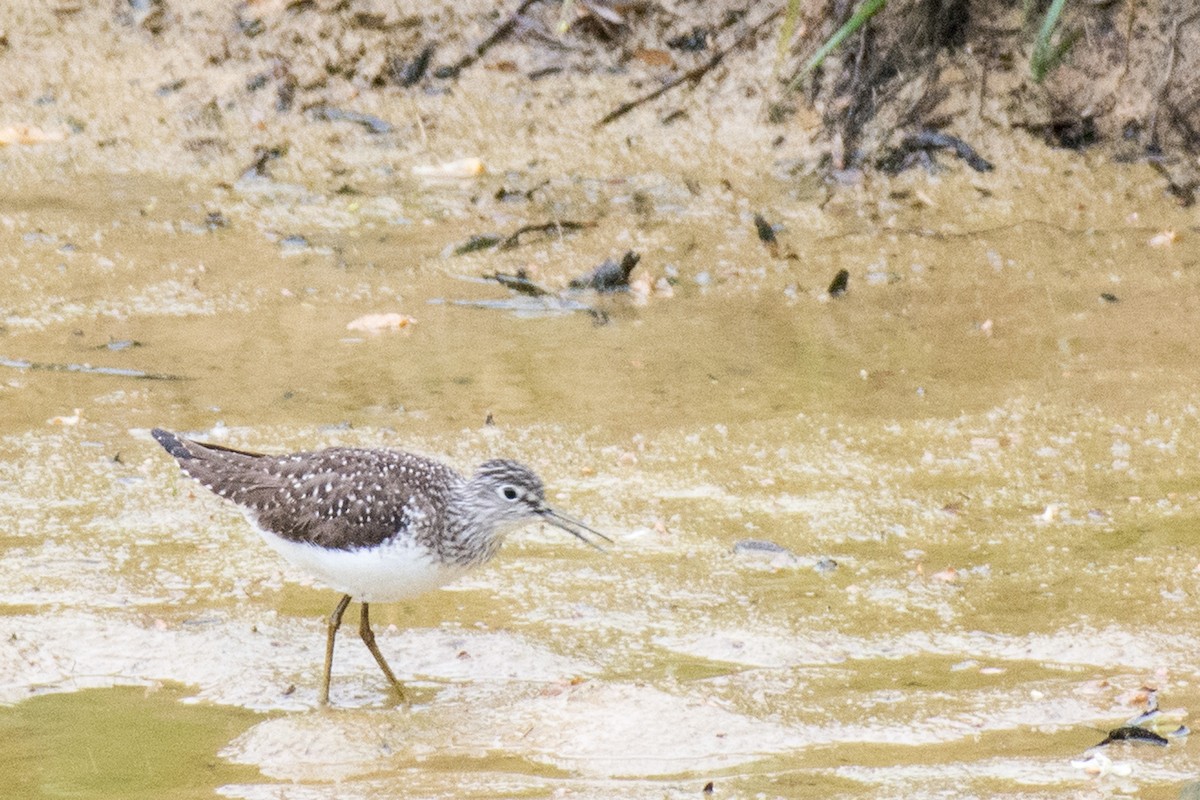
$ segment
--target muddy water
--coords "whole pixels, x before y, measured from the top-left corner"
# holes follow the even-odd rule
[[[395,203],[246,185],[213,189],[118,176],[10,192],[0,207],[0,356],[19,362],[0,368],[0,772],[20,797],[694,797],[711,780],[719,796],[1175,796],[1200,767],[1186,737],[1164,747],[1116,745],[1085,767],[1086,749],[1146,706],[1146,686],[1157,688],[1167,734],[1200,703],[1200,549],[1195,540],[1200,403],[1197,385],[1195,216],[1169,206],[1137,170],[1055,164],[1024,177],[1039,193],[962,176],[839,193],[822,211],[813,200],[776,198],[783,253],[774,257],[756,240],[746,204],[648,176],[635,211],[606,216],[598,229],[495,254],[444,255],[469,235],[529,222],[494,205],[448,223],[415,225],[416,209],[493,195],[495,185],[408,186]],[[536,528],[514,537],[494,564],[435,596],[373,610],[383,650],[418,696],[413,708],[394,708],[366,651],[348,635],[336,658],[332,710],[315,710],[323,622],[336,596],[278,562],[231,510],[182,481],[146,431],[168,425],[235,446],[264,449],[383,444],[442,456],[462,468],[501,453],[530,462],[547,478],[554,501],[617,539],[607,557]],[[643,273],[668,282],[645,297],[585,298],[609,318],[457,304],[512,299],[500,286],[467,279],[523,266],[554,287],[627,246],[643,250]],[[395,311],[416,320],[404,330],[365,334],[346,329],[361,314]],[[564,184],[562,216],[589,218],[593,202]],[[851,271],[850,293],[831,299],[823,291],[839,268]],[[139,370],[156,380],[51,367],[66,365]],[[787,552],[734,550],[742,539],[770,540]]]

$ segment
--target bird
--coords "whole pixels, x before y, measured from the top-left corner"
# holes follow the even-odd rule
[[[335,637],[350,602],[360,602],[359,635],[398,697],[407,702],[406,691],[378,647],[369,620],[369,604],[411,599],[454,581],[495,557],[507,533],[525,524],[541,521],[561,529],[597,550],[607,552],[597,539],[613,544],[613,539],[546,504],[543,480],[528,466],[509,459],[485,460],[469,478],[435,459],[395,449],[339,447],[271,456],[198,441],[156,427],[150,434],[178,463],[184,473],[215,494],[237,505],[276,553],[343,595],[328,618],[323,676],[318,697],[319,705],[328,705]]]

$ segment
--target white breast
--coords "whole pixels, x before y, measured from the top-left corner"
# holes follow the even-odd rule
[[[410,539],[402,537],[378,547],[353,550],[331,550],[313,544],[292,542],[271,533],[259,529],[265,541],[289,562],[304,570],[335,590],[350,595],[358,602],[391,602],[415,597],[445,585],[463,576],[469,568],[438,562],[427,550],[413,545]]]

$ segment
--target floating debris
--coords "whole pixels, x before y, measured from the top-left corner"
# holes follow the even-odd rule
[[[583,312],[589,314],[597,324],[606,324],[609,318],[605,312],[583,302],[546,289],[535,282],[521,269],[516,274],[496,273],[478,278],[467,276],[457,276],[462,280],[474,282],[497,282],[517,294],[505,299],[463,300],[432,298],[429,303],[472,307],[493,310],[510,311],[520,317],[536,317],[555,316],[570,313]]]
[[[1062,512],[1062,506],[1058,503],[1048,503],[1041,513],[1034,516],[1035,522],[1042,524],[1049,524],[1058,520]]]
[[[811,568],[820,573],[827,574],[836,569],[837,562],[828,557],[819,558],[803,557],[772,541],[755,539],[744,539],[736,542],[732,548],[733,555],[761,568],[774,570],[788,568]]]
[[[1152,744],[1159,746],[1167,746],[1169,743],[1168,739],[1149,729],[1135,725],[1127,725],[1109,731],[1105,739],[1098,743],[1095,747],[1105,746],[1117,741]]]
[[[1120,777],[1127,777],[1132,774],[1132,765],[1125,763],[1115,763],[1101,752],[1093,752],[1085,759],[1072,761],[1070,766],[1083,770],[1087,775],[1102,776],[1111,774]]]
[[[15,359],[0,357],[0,366],[18,369],[27,370],[92,374],[148,380],[190,380],[185,376],[166,373],[153,373],[135,369],[97,366],[86,364],[42,362],[34,362],[21,359]]]
[[[1124,725],[1114,730],[1099,746],[1115,741],[1137,741],[1150,743],[1162,746],[1168,743],[1167,737],[1183,737],[1189,735],[1190,731],[1181,721],[1188,715],[1185,709],[1177,708],[1164,710],[1160,708],[1157,689],[1144,685],[1133,697],[1144,697],[1145,711],[1127,720]]]
[[[17,125],[0,128],[0,146],[11,145],[29,145],[63,141],[66,137],[66,132],[59,130],[45,130],[33,125]]]
[[[393,128],[391,124],[376,116],[369,114],[341,109],[325,105],[312,107],[309,112],[313,119],[331,121],[344,121],[360,125],[375,134],[383,134],[390,133]]]
[[[477,300],[449,300],[434,298],[428,301],[432,304],[445,304],[464,307],[513,312],[517,317],[528,318],[552,316],[581,312],[591,315],[599,325],[608,322],[608,316],[602,311],[580,302],[552,294],[538,297],[523,294],[518,296],[505,299]]]
[[[1161,711],[1159,707],[1158,694],[1158,690],[1147,686],[1143,686],[1139,693],[1135,697],[1144,693],[1144,698],[1146,710],[1142,713],[1132,718],[1126,722],[1126,725],[1142,725],[1156,719],[1161,715]]]
[[[479,177],[486,173],[486,168],[482,159],[475,157],[470,157],[434,165],[417,165],[412,168],[412,173],[418,177],[450,179],[462,179]]]
[[[464,243],[456,247],[451,251],[453,255],[461,255],[493,248],[500,244],[504,237],[498,234],[478,234],[472,236]]]
[[[1168,247],[1174,244],[1177,238],[1177,233],[1173,230],[1165,230],[1149,238],[1147,243],[1150,247],[1157,248],[1163,248]]]
[[[357,318],[346,324],[346,330],[374,333],[385,331],[397,331],[409,329],[416,321],[413,317],[395,312],[382,313],[368,314]]]
[[[786,553],[792,552],[776,543],[767,540],[745,539],[737,541],[732,547],[734,554],[761,553],[769,553],[773,554]]]
[[[515,275],[504,273],[495,273],[490,276],[485,276],[518,293],[534,297],[551,296],[553,293],[537,284],[529,277],[525,270],[521,269]]]
[[[585,275],[570,281],[569,287],[573,289],[593,289],[600,292],[611,292],[629,290],[629,276],[640,260],[640,254],[628,250],[620,260],[608,259]]]
[[[47,420],[47,424],[61,426],[76,426],[82,419],[82,410],[79,408],[75,408],[72,415],[64,416],[56,416]]]
[[[1104,292],[1100,294],[1100,299],[1108,303],[1115,303],[1119,302],[1119,297],[1114,294],[1108,292]]]
[[[931,581],[950,584],[959,582],[960,578],[960,572],[951,566],[930,575],[929,577]]]
[[[106,349],[115,352],[142,346],[141,341],[130,339],[122,339],[120,340],[111,340],[107,343],[103,345],[98,345],[96,349]]]
[[[310,244],[305,236],[298,234],[292,234],[284,237],[279,240],[279,247],[286,252],[295,252],[305,250],[309,248]]]

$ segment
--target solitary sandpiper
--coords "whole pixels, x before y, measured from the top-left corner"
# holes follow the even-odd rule
[[[343,595],[328,620],[326,648],[319,703],[328,704],[334,643],[344,612],[352,599],[361,602],[359,634],[398,696],[404,699],[404,689],[378,648],[369,623],[368,604],[412,598],[453,581],[494,557],[508,531],[537,519],[561,528],[589,545],[601,549],[586,533],[610,542],[609,537],[551,508],[545,503],[543,482],[530,468],[511,460],[486,460],[470,479],[432,459],[406,452],[384,449],[335,448],[284,455],[263,455],[190,440],[159,428],[151,433],[189,476],[216,494],[237,504],[273,549]]]

